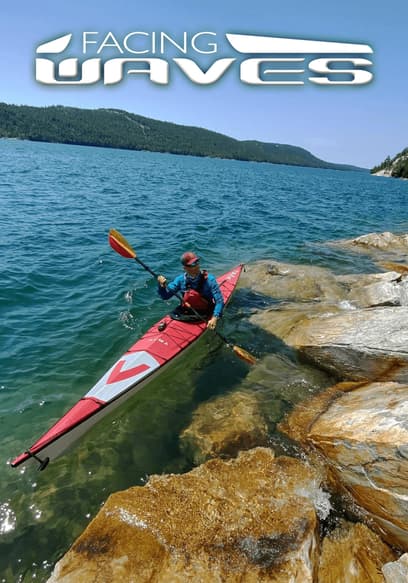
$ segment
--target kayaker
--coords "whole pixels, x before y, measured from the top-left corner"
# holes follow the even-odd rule
[[[190,307],[207,319],[208,317],[207,327],[214,330],[218,321],[222,314],[224,303],[223,297],[215,277],[205,270],[201,270],[200,265],[200,259],[193,251],[187,251],[181,257],[181,262],[184,268],[185,273],[181,274],[168,284],[165,276],[159,275],[157,279],[159,284],[158,289],[159,294],[162,299],[167,300],[179,292],[183,293],[183,301],[174,312],[175,317],[179,317],[179,319],[197,319]]]

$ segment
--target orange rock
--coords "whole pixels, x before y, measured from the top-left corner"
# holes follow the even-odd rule
[[[384,578],[380,570],[384,564],[395,559],[396,555],[379,537],[362,524],[355,524],[344,522],[341,526],[328,535],[323,542],[318,575],[318,583],[384,583]]]
[[[153,476],[144,487],[136,487],[112,495],[96,517],[56,567],[49,583],[74,583],[92,581],[97,583],[158,581],[163,583],[191,581],[212,583],[216,581],[255,583],[265,581],[276,582],[312,583],[317,567],[318,537],[315,504],[321,493],[319,476],[300,460],[284,457],[274,458],[271,449],[258,448],[240,454],[236,460],[212,460],[184,475]]]
[[[377,528],[383,539],[403,550],[408,550],[408,385],[391,382],[371,383],[340,383],[307,403],[303,403],[278,427],[293,438],[315,448],[325,459],[337,481],[340,489],[345,488]]]

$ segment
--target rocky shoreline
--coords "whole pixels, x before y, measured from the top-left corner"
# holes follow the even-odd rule
[[[399,178],[403,180],[407,180],[407,168],[408,152],[408,148],[406,148],[392,159],[388,156],[381,165],[377,166],[371,170],[371,173],[376,176],[391,177]]]
[[[338,275],[320,267],[264,261],[249,265],[240,286],[279,302],[253,311],[249,318],[254,325],[270,334],[296,354],[296,362],[276,354],[267,354],[252,368],[237,389],[201,404],[180,437],[180,447],[196,467],[182,475],[151,476],[146,485],[111,495],[94,520],[55,567],[49,583],[148,581],[344,583],[371,582],[401,583],[408,581],[408,236],[383,233],[332,243],[357,252],[371,253],[378,268],[374,273]],[[272,428],[278,429],[290,445],[286,453],[275,448],[269,437]]]

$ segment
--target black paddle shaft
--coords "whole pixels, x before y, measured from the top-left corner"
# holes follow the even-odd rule
[[[153,276],[157,279],[158,275],[147,265],[141,260],[137,257],[134,257],[135,261],[137,262],[146,270]]]

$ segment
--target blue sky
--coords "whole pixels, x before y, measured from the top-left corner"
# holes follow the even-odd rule
[[[390,0],[387,4],[364,0],[345,0],[336,3],[325,0],[288,0],[284,2],[257,0],[240,4],[229,0],[198,2],[181,0],[141,2],[126,0],[90,2],[75,0],[63,3],[50,0],[22,1],[2,6],[0,26],[0,63],[2,79],[0,101],[36,106],[58,104],[90,108],[115,107],[158,119],[208,128],[241,139],[254,139],[302,146],[324,160],[370,167],[408,146],[408,37],[407,33],[408,7],[406,0]],[[318,87],[307,83],[301,87],[255,87],[244,85],[231,70],[213,86],[201,87],[185,79],[180,72],[173,72],[169,86],[160,87],[139,76],[130,77],[118,85],[109,88],[98,85],[86,87],[52,87],[41,85],[34,80],[35,49],[41,43],[71,31],[77,39],[84,30],[101,32],[101,38],[111,30],[120,38],[131,31],[164,32],[176,36],[184,32],[214,31],[220,39],[229,32],[370,44],[373,48],[374,80],[369,85],[358,87]]]

